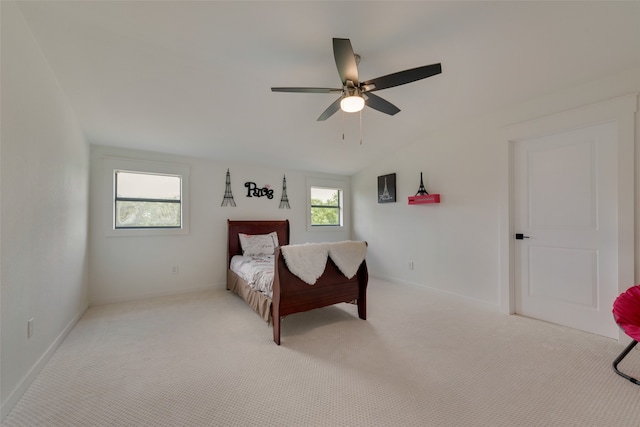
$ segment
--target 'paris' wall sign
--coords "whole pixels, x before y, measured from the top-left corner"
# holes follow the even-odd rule
[[[273,199],[274,195],[273,196],[274,190],[270,189],[270,185],[266,184],[263,188],[259,188],[255,182],[245,182],[244,186],[247,188],[247,197],[251,198],[252,197],[266,197],[269,199]]]

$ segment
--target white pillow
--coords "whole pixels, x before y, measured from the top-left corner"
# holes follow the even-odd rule
[[[273,255],[277,246],[279,246],[278,237],[276,232],[272,232],[264,235],[250,235],[239,233],[240,242],[244,257],[245,256]]]

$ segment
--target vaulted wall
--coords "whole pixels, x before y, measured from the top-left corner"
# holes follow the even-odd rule
[[[89,149],[75,116],[30,31],[13,3],[2,2],[1,17],[1,163],[1,220],[0,224],[1,252],[0,258],[1,270],[0,393],[3,417],[26,389],[66,334],[88,306],[87,240],[88,224]],[[32,320],[32,334],[28,336],[28,320]]]
[[[505,129],[513,125],[640,91],[640,69],[630,69],[584,85],[545,95],[507,110],[491,113],[478,112],[476,117],[461,121],[429,134],[391,156],[369,166],[352,177],[354,224],[354,238],[369,241],[370,273],[388,279],[430,287],[464,297],[497,310],[504,307],[504,297],[501,293],[501,281],[507,280],[501,272],[504,268],[505,224],[508,220],[509,162]],[[377,204],[376,177],[396,172],[398,201],[390,204]],[[422,171],[427,192],[441,194],[441,204],[409,206],[406,199],[417,192]],[[640,223],[640,199],[637,195],[640,176],[636,172],[635,193],[635,283],[640,275],[640,245],[638,227]],[[635,169],[638,170],[640,146],[640,119],[635,115]],[[413,262],[413,269],[409,269],[409,261]]]
[[[289,219],[291,229],[291,243],[349,240],[351,233],[350,199],[346,199],[344,207],[345,222],[342,230],[308,230],[307,183],[312,182],[332,182],[343,187],[349,194],[350,177],[297,171],[292,169],[278,169],[238,163],[176,156],[166,154],[92,145],[91,162],[90,303],[96,304],[214,288],[224,288],[226,281],[227,220],[272,219]],[[137,161],[184,165],[190,169],[189,198],[189,233],[181,235],[114,236],[112,229],[112,178],[104,166],[105,158],[116,158]],[[254,182],[258,188],[268,187],[273,190],[273,198],[250,196],[246,182]],[[231,189],[236,206],[221,206],[225,195],[227,170],[230,171]],[[285,175],[290,209],[280,209],[283,181]],[[173,274],[173,266],[178,266],[177,274]]]

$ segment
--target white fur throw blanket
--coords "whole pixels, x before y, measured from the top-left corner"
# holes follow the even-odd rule
[[[349,241],[325,243],[312,243],[282,246],[280,249],[289,270],[306,283],[313,285],[325,270],[327,259],[329,255],[339,269],[347,278],[351,279],[357,272],[362,262],[365,258],[367,246],[365,242]]]

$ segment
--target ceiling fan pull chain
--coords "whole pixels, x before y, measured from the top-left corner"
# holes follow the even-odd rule
[[[359,113],[360,127],[360,145],[362,145],[363,138],[362,135],[362,109]]]

